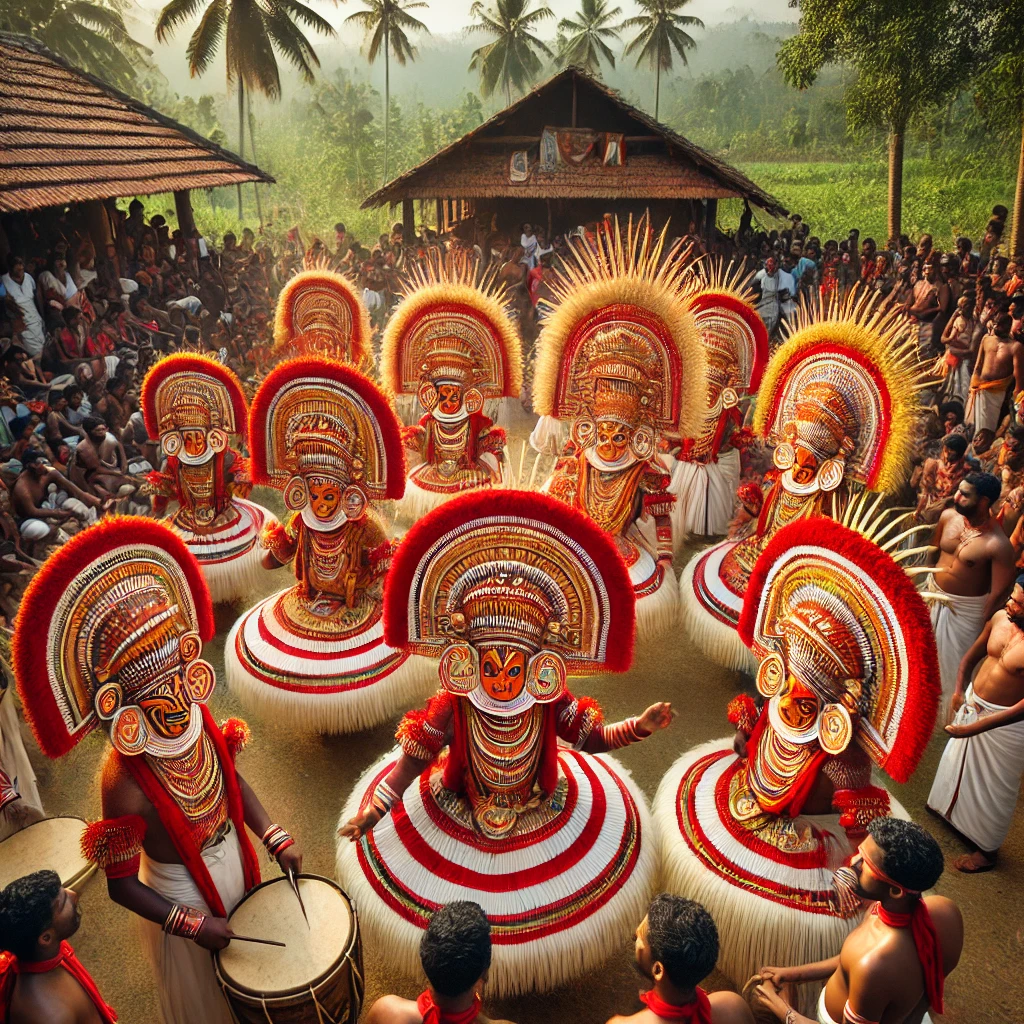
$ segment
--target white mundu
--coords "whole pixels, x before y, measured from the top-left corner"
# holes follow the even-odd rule
[[[926,803],[983,852],[994,852],[1002,845],[1010,829],[1024,770],[1024,720],[965,738],[949,738]],[[956,724],[969,724],[1006,709],[975,696],[972,686],[954,720]]]
[[[930,577],[928,591],[944,595],[943,600],[931,603],[931,617],[937,649],[942,687],[942,706],[947,705],[954,689],[961,660],[980,635],[985,626],[984,609],[990,595],[967,596],[947,594]]]

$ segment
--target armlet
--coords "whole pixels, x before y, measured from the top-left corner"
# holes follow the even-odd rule
[[[403,752],[419,760],[433,761],[446,744],[445,732],[437,721],[448,706],[451,698],[450,694],[442,691],[430,698],[425,708],[411,711],[404,715],[396,733],[396,739]]]
[[[557,734],[564,740],[578,749],[582,747],[594,730],[603,724],[604,716],[601,706],[597,700],[589,696],[577,697],[569,695],[565,705],[558,710]]]
[[[247,746],[251,738],[251,730],[245,721],[237,718],[229,718],[220,726],[232,761],[236,759],[237,755]]]
[[[174,497],[177,493],[174,481],[170,475],[154,470],[145,475],[145,480],[152,488],[155,494],[166,497]]]
[[[425,427],[417,425],[412,426],[402,427],[401,432],[401,436],[404,447],[411,449],[418,452],[422,447],[426,433]]]
[[[741,694],[731,700],[727,707],[727,720],[738,729],[749,736],[752,732],[759,718],[759,714],[756,703],[753,698],[746,694]]]
[[[294,540],[289,534],[288,530],[278,522],[269,522],[263,529],[260,539],[261,546],[270,551],[279,562],[286,563],[294,556]]]
[[[144,819],[137,815],[127,815],[121,817],[105,819],[87,824],[82,834],[80,843],[83,856],[103,869],[107,877],[112,879],[129,877],[138,873],[142,847],[147,828]]]
[[[657,517],[670,515],[677,498],[672,494],[664,491],[643,493],[643,510],[645,515],[651,515]]]
[[[887,791],[878,787],[868,785],[857,789],[847,789],[837,790],[833,796],[833,806],[839,813],[839,823],[844,828],[862,832],[876,818],[888,816],[890,809],[890,798]]]
[[[504,452],[506,445],[506,432],[503,428],[490,427],[481,432],[477,440],[477,448],[478,454],[492,454],[499,455]]]

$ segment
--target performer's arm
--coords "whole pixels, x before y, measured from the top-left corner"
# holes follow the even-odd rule
[[[817,1024],[816,1020],[807,1017],[797,1012],[782,994],[784,989],[801,983],[824,981],[833,975],[840,965],[840,955],[827,960],[794,968],[762,967],[758,973],[761,980],[755,990],[755,1003],[785,1024]]]
[[[241,774],[236,773],[242,797],[244,821],[247,827],[260,838],[270,855],[276,859],[283,872],[301,872],[303,859],[300,851],[291,836],[277,825],[272,822],[261,802]]]
[[[263,567],[267,569],[276,569],[288,564],[295,555],[297,548],[297,539],[289,528],[277,522],[271,522],[264,527],[260,539],[261,546],[267,550],[262,561]]]
[[[992,630],[992,622],[990,618],[986,624],[981,634],[964,655],[959,666],[954,690],[950,702],[950,708],[951,714],[955,714],[963,704],[966,687],[971,679],[978,664],[986,657],[989,638]]]
[[[656,731],[667,728],[675,715],[669,702],[659,702],[649,706],[641,716],[628,719],[610,725],[602,723],[593,728],[581,748],[591,754],[605,753],[646,739]]]
[[[1010,593],[1017,573],[1012,549],[1007,542],[999,545],[999,549],[993,556],[991,567],[991,580],[989,596],[984,608],[983,618],[987,623],[1005,603]]]
[[[954,723],[946,726],[945,731],[950,735],[956,738],[964,738],[976,735],[1001,727],[1015,724],[1024,719],[1024,699],[1016,704],[989,715],[977,718],[972,722],[961,724]]]

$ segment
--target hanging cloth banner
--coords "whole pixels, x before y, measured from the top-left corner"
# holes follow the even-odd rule
[[[560,162],[572,166],[578,166],[591,154],[600,137],[598,134],[588,129],[563,129],[557,129],[558,151]]]
[[[625,165],[625,150],[624,135],[620,133],[605,133],[604,140],[603,165],[616,167]]]
[[[557,135],[557,130],[549,127],[545,127],[541,136],[539,150],[539,170],[543,173],[550,173],[555,171],[559,162]]]
[[[516,150],[511,153],[509,165],[509,180],[513,183],[522,183],[527,181],[529,177],[529,162],[527,150]]]

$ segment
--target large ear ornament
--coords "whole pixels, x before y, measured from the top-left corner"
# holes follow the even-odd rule
[[[432,411],[436,406],[438,399],[438,393],[436,388],[433,383],[428,381],[422,383],[419,388],[417,394],[418,400],[421,406],[428,412]]]
[[[342,503],[347,519],[351,521],[361,519],[367,507],[367,496],[363,489],[356,485],[349,485],[344,491],[342,497]]]
[[[113,745],[122,755],[135,756],[143,753],[149,738],[149,732],[142,709],[134,704],[118,708],[110,724],[110,737]]]
[[[783,471],[787,470],[792,467],[795,461],[795,450],[793,445],[787,441],[783,441],[776,446],[773,455],[773,462],[776,468]]]
[[[565,662],[559,654],[549,651],[540,651],[529,660],[527,667],[526,687],[529,693],[540,703],[547,703],[555,700],[563,693],[567,672]]]
[[[442,686],[450,692],[461,695],[466,695],[475,689],[479,681],[478,653],[466,642],[457,642],[448,646],[441,655],[438,671]]]
[[[484,399],[480,390],[474,387],[466,391],[463,401],[465,412],[470,415],[474,415],[482,410],[484,403]]]
[[[582,415],[575,418],[572,423],[571,432],[572,439],[580,448],[585,449],[593,446],[596,440],[596,425],[593,419],[586,415]]]
[[[821,490],[828,492],[836,490],[842,482],[845,474],[845,460],[841,458],[825,460],[818,470],[817,477]]]
[[[161,437],[161,446],[163,451],[166,456],[172,457],[176,456],[181,449],[183,444],[183,440],[179,431],[172,431],[165,434]]]
[[[296,475],[289,479],[284,489],[283,496],[286,507],[291,511],[298,511],[305,507],[309,501],[308,492],[303,478]]]
[[[819,718],[818,725],[818,739],[823,750],[828,754],[834,756],[842,753],[849,745],[853,737],[853,723],[849,712],[840,704],[833,703],[825,706]]]
[[[123,690],[117,682],[107,682],[97,689],[94,700],[94,705],[100,718],[105,721],[110,721],[123,704]]]
[[[206,703],[212,694],[215,687],[215,674],[212,665],[201,659],[196,659],[189,664],[185,673],[185,684],[191,699],[194,703]]]
[[[653,432],[648,426],[640,426],[633,431],[630,440],[631,449],[636,458],[642,461],[648,459],[654,454],[656,438]]]
[[[207,444],[210,450],[215,453],[223,452],[228,446],[228,436],[226,432],[219,428],[213,428],[208,431],[207,438]]]
[[[785,679],[786,673],[784,661],[778,653],[773,652],[768,654],[763,658],[758,666],[756,678],[756,685],[759,692],[767,698],[773,697],[781,688]]]

